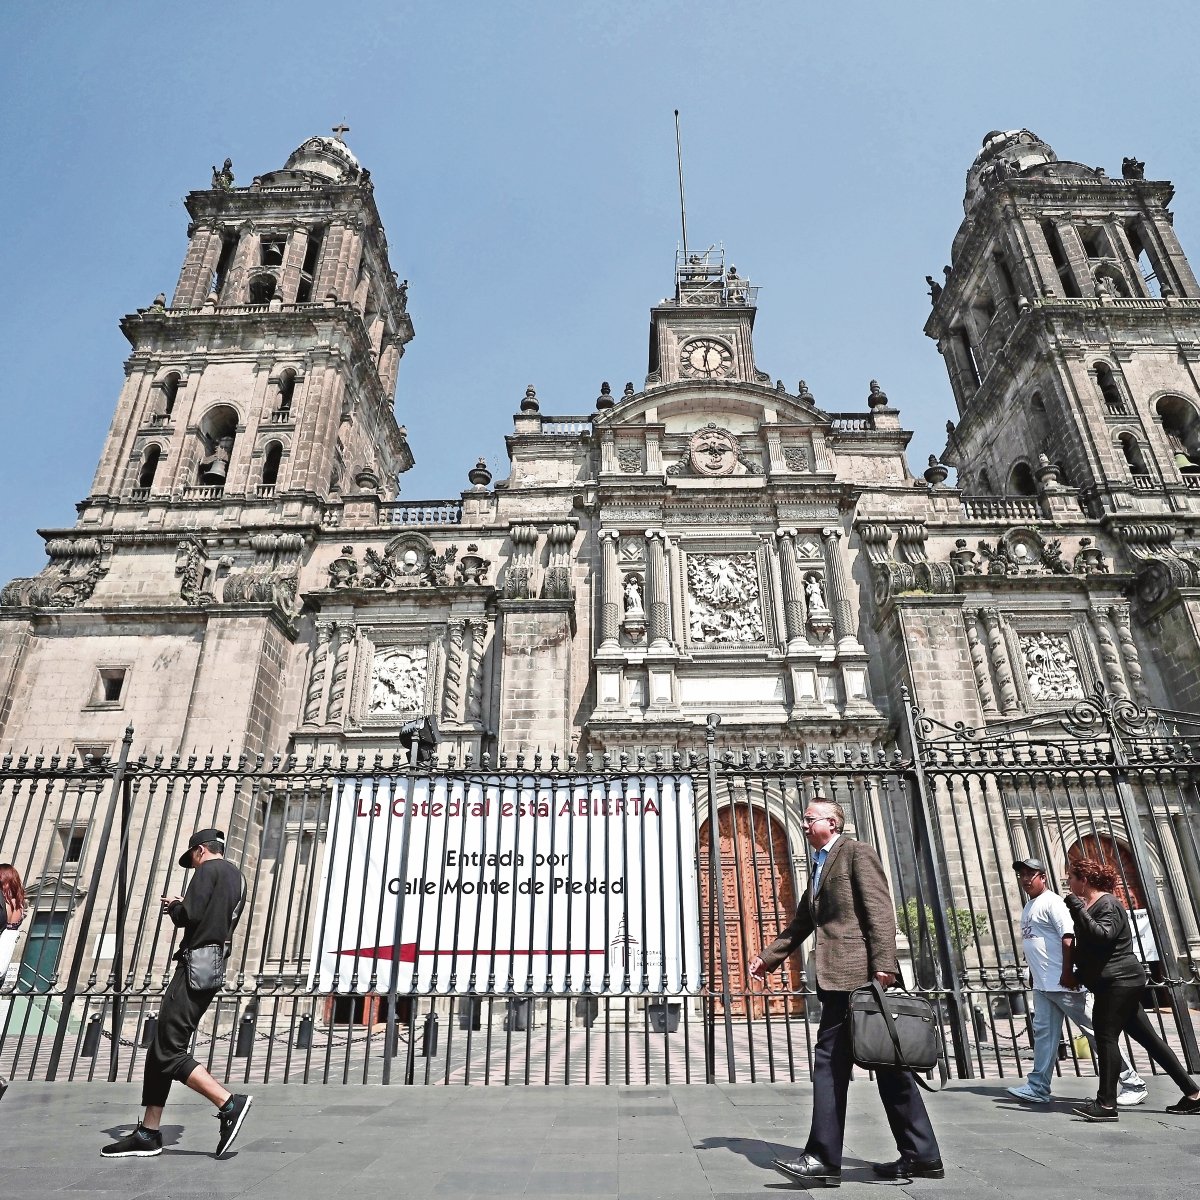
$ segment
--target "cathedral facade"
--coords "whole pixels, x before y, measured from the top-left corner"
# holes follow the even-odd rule
[[[924,330],[944,357],[958,410],[942,456],[914,475],[899,412],[873,381],[858,412],[826,412],[806,386],[774,381],[754,359],[755,287],[715,252],[678,256],[673,296],[651,309],[649,370],[641,384],[603,385],[591,413],[548,415],[530,387],[514,413],[506,478],[464,462],[467,487],[442,501],[411,503],[397,484],[415,459],[392,408],[401,358],[414,330],[366,172],[340,137],[312,137],[278,169],[237,187],[229,163],[187,199],[190,241],[174,294],[123,318],[132,353],[96,474],[74,527],[45,531],[48,567],[0,592],[0,742],[107,754],[132,723],[139,743],[183,754],[199,746],[252,755],[371,752],[396,746],[397,730],[424,716],[436,725],[439,756],[507,751],[662,753],[701,748],[707,714],[720,715],[722,740],[736,747],[886,746],[897,727],[902,687],[934,719],[980,727],[1067,705],[1097,688],[1168,710],[1200,707],[1200,288],[1171,226],[1171,189],[1127,158],[1119,178],[1064,159],[1024,130],[989,134],[968,173],[963,220]]]

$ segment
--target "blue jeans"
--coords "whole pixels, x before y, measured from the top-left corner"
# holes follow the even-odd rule
[[[1086,991],[1044,991],[1035,989],[1033,993],[1034,1001],[1033,1031],[1034,1037],[1034,1065],[1026,1083],[1032,1091],[1045,1098],[1050,1097],[1053,1074],[1065,1016],[1086,1035],[1094,1056],[1097,1052],[1089,1001],[1091,997]],[[1122,1052],[1120,1081],[1123,1086],[1143,1086],[1143,1082]]]

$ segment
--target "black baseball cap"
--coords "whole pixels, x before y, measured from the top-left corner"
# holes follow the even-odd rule
[[[189,840],[187,849],[183,852],[178,860],[178,865],[185,869],[191,866],[190,857],[192,850],[200,845],[215,842],[220,844],[221,851],[223,855],[225,842],[225,832],[215,828],[207,828],[195,831]]]
[[[1048,871],[1044,863],[1039,859],[1032,857],[1028,857],[1015,861],[1012,865],[1013,870],[1018,871],[1023,869],[1048,876]]]

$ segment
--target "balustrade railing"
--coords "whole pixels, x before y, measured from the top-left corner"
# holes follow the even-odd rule
[[[212,501],[221,499],[224,493],[223,485],[185,485],[182,490],[182,499],[189,501]]]
[[[398,525],[456,525],[461,523],[463,507],[460,500],[431,500],[429,501],[404,501],[384,503],[380,507],[380,519],[382,523]]]
[[[1008,519],[1037,520],[1043,517],[1039,500],[1034,497],[977,496],[963,499],[962,504],[965,517],[970,520],[987,520]]]

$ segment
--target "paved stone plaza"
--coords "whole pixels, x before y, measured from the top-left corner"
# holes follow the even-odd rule
[[[774,1085],[554,1088],[404,1088],[279,1085],[261,1088],[232,1156],[213,1161],[217,1125],[204,1102],[181,1089],[167,1110],[162,1157],[146,1160],[102,1161],[98,1148],[136,1115],[136,1085],[15,1083],[0,1107],[0,1196],[19,1200],[91,1196],[143,1200],[276,1200],[335,1200],[339,1197],[539,1197],[739,1200],[805,1190],[791,1186],[768,1166],[772,1157],[797,1150],[806,1132],[810,1087]],[[947,1165],[947,1179],[900,1184],[875,1183],[867,1162],[894,1155],[874,1087],[863,1080],[852,1085],[842,1192],[847,1200],[877,1186],[942,1200],[1017,1196],[1051,1200],[1135,1197],[1139,1200],[1173,1200],[1191,1193],[1200,1163],[1200,1118],[1172,1118],[1162,1108],[1177,1098],[1170,1082],[1155,1077],[1147,1105],[1123,1115],[1118,1127],[1089,1125],[1071,1114],[1070,1101],[1089,1095],[1087,1079],[1058,1080],[1062,1098],[1044,1109],[1029,1109],[1007,1099],[1001,1082],[959,1082],[929,1101]]]

